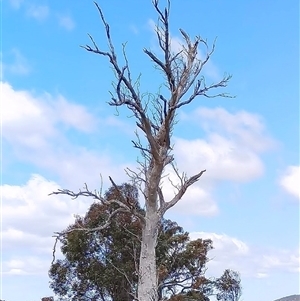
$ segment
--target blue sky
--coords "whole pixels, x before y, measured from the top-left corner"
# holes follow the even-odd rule
[[[181,202],[167,213],[167,217],[175,220],[191,233],[191,238],[212,238],[215,248],[209,256],[214,259],[209,263],[208,276],[219,276],[226,267],[241,272],[244,301],[272,300],[288,295],[299,293],[299,39],[299,5],[297,0],[233,1],[184,1],[173,0],[171,6],[171,24],[172,46],[177,48],[181,41],[178,29],[182,28],[192,36],[200,35],[211,44],[217,36],[216,50],[204,73],[210,83],[220,78],[225,72],[234,75],[226,91],[237,97],[232,99],[198,99],[179,113],[174,136],[174,152],[179,169],[191,175],[203,168],[208,170],[198,183],[191,188]],[[108,176],[112,176],[118,184],[127,181],[124,169],[128,167],[135,168],[138,154],[131,146],[135,128],[134,120],[122,109],[118,117],[115,110],[107,105],[113,77],[110,67],[104,58],[89,53],[79,47],[89,42],[87,33],[91,33],[103,51],[107,49],[104,31],[92,1],[72,1],[2,0],[1,60],[2,64],[1,96],[2,154],[1,210],[2,218],[2,279],[1,298],[9,301],[24,300],[33,301],[53,294],[49,288],[47,272],[52,258],[53,232],[61,230],[73,221],[73,214],[84,214],[90,203],[88,199],[73,201],[65,197],[48,197],[48,193],[59,188],[79,189],[86,181],[91,188],[99,188],[101,172],[104,187],[108,187]],[[152,25],[157,19],[150,1],[114,1],[98,1],[111,27],[112,37],[119,54],[121,43],[127,42],[128,57],[133,74],[137,76],[141,73],[141,89],[156,92],[164,81],[143,53],[143,47],[158,50]],[[173,192],[169,183],[165,180],[164,193],[171,198]],[[175,177],[170,170],[170,178]]]

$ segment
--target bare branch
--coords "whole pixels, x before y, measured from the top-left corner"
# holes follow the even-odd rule
[[[127,232],[131,234],[129,235],[135,236],[133,237],[137,238],[138,241],[141,242],[141,238],[137,235],[135,234],[131,231],[126,228],[127,227],[122,226],[122,227],[126,233]]]
[[[144,174],[146,172],[143,170],[139,170],[139,172],[137,172],[129,168],[126,168],[125,173],[126,171],[126,173],[135,185],[136,184],[141,184],[137,186],[142,186],[141,183],[145,184],[145,180],[143,176],[140,174]]]
[[[84,187],[84,191],[79,190],[79,191],[80,192],[76,193],[67,189],[59,189],[56,191],[49,194],[50,195],[59,195],[57,194],[67,195],[71,197],[72,199],[76,199],[80,196],[91,197],[101,202],[105,201],[104,200],[99,194],[89,191],[87,184],[85,182]]]
[[[171,201],[165,203],[164,207],[159,209],[160,215],[161,216],[163,216],[166,211],[173,206],[178,203],[178,202],[182,197],[185,193],[189,186],[193,185],[193,184],[199,180],[202,175],[206,170],[202,170],[202,171],[186,180],[180,188],[178,192],[173,198]]]
[[[83,227],[79,225],[79,227],[73,228],[60,232],[55,232],[55,235],[52,237],[55,237],[55,241],[53,249],[53,257],[51,265],[52,264],[53,264],[55,260],[55,256],[56,248],[58,240],[59,240],[64,237],[68,234],[75,231],[83,231],[87,233],[99,231],[103,230],[109,227],[112,218],[117,214],[121,212],[128,212],[128,211],[122,208],[117,208],[119,209],[114,210],[108,217],[106,221],[103,225],[97,227],[91,228],[89,228]],[[54,194],[56,193],[51,193]]]
[[[131,141],[134,147],[135,148],[139,149],[142,153],[144,156],[147,152],[147,154],[151,154],[151,151],[147,148],[142,146],[140,142],[134,141],[133,140]]]
[[[52,266],[55,261],[56,246],[59,239],[59,236],[52,236],[55,237],[55,242],[53,247],[52,256],[53,257],[52,260],[51,264]]]
[[[136,206],[132,204],[124,197],[119,188],[115,183],[111,177],[109,177],[109,179],[114,187],[118,193],[119,197],[120,197],[121,201],[120,201],[116,199],[111,200],[110,202],[118,204],[120,207],[124,209],[124,212],[128,212],[132,213],[141,220],[142,223],[146,222],[145,221],[145,219],[143,215],[138,212]]]
[[[112,204],[116,204],[121,208],[118,208],[116,213],[122,210],[118,210],[122,208],[123,212],[129,212],[133,214],[138,217],[141,221],[142,222],[144,222],[144,216],[139,213],[136,209],[135,207],[129,206],[129,205],[121,193],[118,187],[112,179],[110,176],[109,178],[112,184],[118,193],[121,200],[116,199],[112,199],[108,200],[103,198],[100,194],[100,193],[90,191],[86,183],[85,182],[84,189],[85,190],[81,190],[80,189],[78,193],[76,193],[67,189],[58,189],[58,191],[53,192],[48,195],[67,195],[71,197],[72,199],[76,199],[81,196],[87,197],[91,197],[93,199],[98,201],[102,204],[108,206]],[[96,230],[101,230],[100,228],[96,228]],[[112,215],[113,217],[114,213],[113,211]],[[108,223],[106,227],[110,224]]]

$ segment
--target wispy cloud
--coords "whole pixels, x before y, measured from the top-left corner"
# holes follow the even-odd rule
[[[26,11],[26,14],[30,17],[35,19],[39,21],[41,21],[45,20],[49,16],[50,10],[48,6],[44,5],[36,5],[30,4],[32,5],[29,5]]]
[[[15,75],[27,75],[31,72],[31,68],[29,63],[25,56],[23,55],[19,49],[15,48],[13,48],[8,55],[4,58],[11,61],[7,63],[2,62],[3,74],[9,73]],[[4,57],[3,53],[1,56]]]
[[[75,23],[71,16],[67,15],[58,15],[57,18],[58,16],[59,25],[69,31],[72,31],[75,27]]]
[[[195,239],[199,238],[212,240],[214,248],[208,255],[212,259],[208,264],[208,272],[212,277],[221,274],[225,269],[229,268],[240,272],[243,277],[252,278],[263,278],[268,277],[276,273],[281,274],[282,272],[293,273],[299,273],[299,263],[300,265],[299,250],[297,248],[288,250],[284,249],[262,248],[256,248],[237,238],[224,234],[204,232],[192,232],[190,235],[191,239]]]
[[[137,26],[133,24],[130,25],[130,30],[136,35],[138,35],[139,34],[139,30]]]

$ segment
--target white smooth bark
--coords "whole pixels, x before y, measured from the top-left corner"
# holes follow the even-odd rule
[[[155,250],[157,242],[159,217],[158,216],[156,210],[147,210],[145,218],[145,224],[143,228],[140,258],[139,273],[138,296],[139,301],[158,301],[157,282],[156,257]]]

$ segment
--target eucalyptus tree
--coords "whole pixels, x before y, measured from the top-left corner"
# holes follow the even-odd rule
[[[93,231],[86,233],[82,231],[71,231],[80,228],[93,229],[103,224],[114,208],[96,202],[91,205],[84,217],[77,217],[76,221],[65,230],[68,234],[60,238],[63,259],[56,260],[51,266],[49,273],[51,287],[60,300],[77,301],[88,301],[92,300],[103,301],[135,301],[138,284],[138,273],[142,227],[141,221],[129,212],[120,212],[115,215],[108,227],[100,231]],[[212,296],[216,296],[219,300],[230,301],[238,301],[236,297],[241,291],[239,275],[235,271],[225,270],[221,278],[207,278],[206,273],[209,260],[208,254],[212,247],[212,241],[208,239],[190,240],[189,233],[185,231],[177,223],[170,220],[163,219],[158,229],[158,243],[156,247],[156,259],[158,283],[158,300],[179,301],[191,300],[198,301],[208,300]],[[104,195],[105,200],[118,199],[119,191],[143,216],[145,212],[138,203],[138,190],[128,183],[116,187],[111,187]]]
[[[173,143],[172,138],[174,126],[178,124],[176,117],[182,107],[187,106],[200,97],[208,98],[217,96],[228,97],[227,93],[220,93],[218,89],[226,87],[231,77],[230,75],[225,75],[220,81],[208,83],[203,74],[203,68],[209,60],[215,49],[215,45],[209,46],[205,40],[197,35],[193,40],[183,29],[179,29],[183,41],[181,49],[172,49],[172,38],[170,34],[169,18],[170,14],[170,0],[166,0],[166,6],[162,7],[159,0],[152,0],[153,7],[158,17],[157,24],[155,28],[157,40],[160,50],[157,55],[150,49],[143,49],[144,54],[154,63],[154,68],[159,70],[158,75],[162,73],[162,85],[167,88],[162,92],[146,93],[140,90],[140,77],[136,78],[132,77],[129,60],[126,54],[125,43],[121,48],[120,52],[116,51],[109,25],[99,5],[95,3],[96,7],[105,30],[106,39],[108,43],[108,49],[101,49],[90,34],[90,45],[81,46],[87,51],[108,59],[116,78],[112,87],[110,105],[118,108],[122,107],[126,108],[135,120],[138,130],[137,138],[133,143],[133,147],[140,151],[140,156],[136,170],[128,170],[128,174],[131,179],[141,190],[145,205],[145,214],[141,215],[120,193],[120,198],[107,200],[100,193],[89,189],[87,185],[78,192],[62,189],[52,193],[68,195],[74,198],[81,196],[90,197],[107,206],[112,206],[113,209],[102,224],[92,229],[78,228],[78,231],[100,231],[107,228],[116,215],[121,212],[129,212],[142,222],[142,236],[140,250],[137,293],[136,298],[140,301],[158,301],[158,279],[156,261],[156,249],[158,238],[158,230],[165,213],[179,202],[189,187],[199,180],[206,170],[199,167],[199,172],[190,176],[176,168],[176,162],[172,150]],[[167,200],[162,189],[164,173],[167,166],[171,166],[178,177],[178,182],[175,186],[176,192],[173,198]],[[57,238],[66,235],[66,230],[56,233]],[[110,177],[111,184],[117,188],[114,180]],[[200,49],[204,52],[204,56],[199,55]],[[119,53],[121,53],[123,63],[120,62]]]

